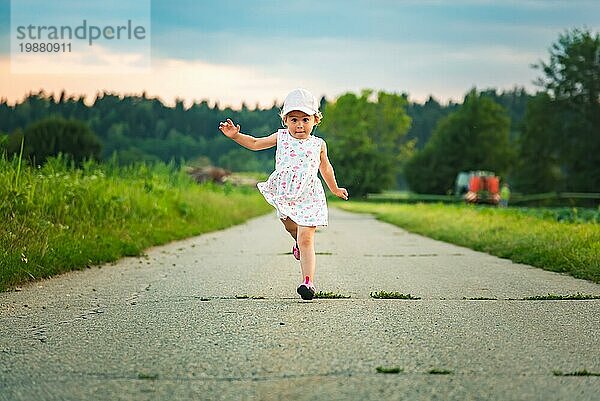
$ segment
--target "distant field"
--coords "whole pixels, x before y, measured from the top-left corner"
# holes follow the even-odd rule
[[[600,282],[600,234],[599,211],[592,209],[576,209],[562,208],[558,209],[512,208],[505,209],[452,204],[406,204],[359,202],[340,203],[335,204],[343,210],[375,214],[377,218],[404,228],[410,231],[448,242],[464,246],[518,262],[528,264],[556,272],[565,272],[579,278]]]
[[[517,205],[521,207],[529,206],[538,207],[542,206],[547,207],[563,207],[571,208],[575,206],[582,209],[597,208],[600,203],[600,193],[592,193],[548,192],[550,193],[531,194],[525,195],[516,193],[511,195],[510,201],[511,205]],[[459,204],[464,203],[463,199],[454,195],[444,195],[418,194],[407,191],[388,191],[378,194],[370,194],[366,197],[369,201],[380,202],[403,203],[454,203]]]
[[[596,209],[586,208],[567,207],[551,208],[534,208],[520,207],[518,208],[511,208],[506,210],[506,213],[518,215],[529,216],[540,218],[546,220],[567,223],[591,223],[600,224],[600,208]]]
[[[52,276],[66,271],[115,260],[123,256],[139,255],[148,247],[238,224],[251,217],[268,212],[271,208],[254,188],[238,188],[229,186],[199,185],[190,180],[186,174],[169,165],[161,164],[153,166],[141,165],[125,168],[89,163],[82,169],[73,169],[60,160],[53,160],[41,168],[21,167],[17,160],[9,161],[0,157],[0,271],[0,291],[33,280]]]

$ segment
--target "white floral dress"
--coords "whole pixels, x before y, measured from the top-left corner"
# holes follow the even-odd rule
[[[290,218],[300,226],[328,226],[328,213],[324,189],[320,180],[317,175],[319,169],[321,149],[324,140],[312,135],[306,139],[297,139],[290,135],[287,129],[280,129],[277,133],[276,164],[275,169],[266,182],[258,183],[257,187],[269,204],[275,207],[279,218],[283,219]]]

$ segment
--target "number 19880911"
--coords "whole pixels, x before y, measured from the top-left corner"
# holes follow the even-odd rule
[[[46,43],[44,42],[40,43],[36,42],[27,42],[23,43],[19,43],[19,48],[21,53],[56,53],[60,52],[65,53],[70,53],[72,50],[71,43],[54,43],[50,42]]]

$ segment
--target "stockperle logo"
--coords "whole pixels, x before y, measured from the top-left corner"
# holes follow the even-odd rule
[[[150,0],[123,1],[119,0],[104,0],[100,2],[84,2],[72,0],[11,0],[11,73],[49,73],[64,74],[129,73],[150,72]]]

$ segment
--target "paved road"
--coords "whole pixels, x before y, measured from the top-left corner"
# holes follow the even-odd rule
[[[600,400],[600,377],[556,377],[552,371],[600,371],[600,301],[525,301],[513,299],[545,294],[600,293],[600,285],[529,267],[411,234],[367,216],[331,210],[331,227],[317,233],[317,289],[351,295],[351,299],[300,301],[294,290],[300,279],[299,267],[289,252],[291,242],[272,214],[236,227],[149,250],[146,257],[124,259],[117,264],[88,269],[24,287],[21,291],[0,294],[0,400],[122,400],[237,399],[364,400],[400,399],[415,400]],[[422,300],[373,300],[368,293],[382,290],[409,293]],[[402,374],[377,374],[376,367],[402,367]],[[430,375],[431,369],[450,370],[448,375]],[[266,299],[236,299],[236,294]],[[471,298],[494,298],[498,300],[467,300]]]

